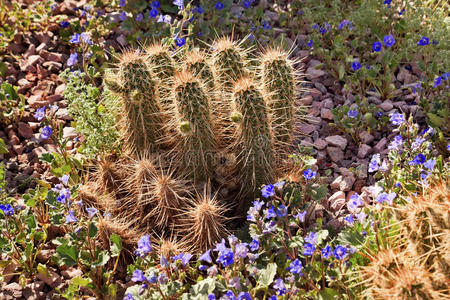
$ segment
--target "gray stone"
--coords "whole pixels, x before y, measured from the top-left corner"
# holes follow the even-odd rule
[[[379,153],[383,151],[386,147],[387,143],[387,139],[386,138],[382,138],[374,147],[374,149],[375,153]]]
[[[338,231],[342,229],[345,225],[345,221],[343,217],[338,217],[340,218],[330,220],[327,224],[327,226],[330,226],[333,230]]]
[[[370,155],[372,148],[369,146],[365,144],[363,144],[359,147],[357,157],[363,159],[361,158],[365,158],[369,153]]]
[[[334,118],[333,114],[332,114],[330,109],[324,108],[322,108],[320,114],[323,119],[331,120],[335,119]]]
[[[320,69],[316,69],[312,67],[309,67],[306,72],[306,76],[308,80],[310,80],[318,78],[326,74],[326,72]]]
[[[364,131],[359,134],[359,138],[360,137],[362,143],[367,144],[371,143],[374,139],[374,136],[369,133],[370,132]]]
[[[325,108],[332,109],[334,107],[333,100],[330,98],[326,98],[328,99],[324,99],[322,102],[322,107]]]
[[[335,135],[333,136],[329,136],[325,138],[325,139],[330,145],[339,147],[342,149],[340,150],[345,150],[345,149],[347,145],[347,139],[339,135]]]
[[[336,147],[327,147],[327,152],[330,158],[333,162],[340,162],[342,161],[344,157],[344,153],[340,148]]]
[[[328,93],[327,92],[327,89],[323,84],[319,82],[315,82],[314,85],[316,88],[324,94]]]
[[[316,149],[321,150],[325,149],[326,145],[327,147],[327,142],[324,140],[320,138],[318,139],[313,143],[315,144],[313,144]]]
[[[390,110],[394,107],[393,103],[389,100],[386,100],[380,104],[379,107],[385,111],[389,111]]]

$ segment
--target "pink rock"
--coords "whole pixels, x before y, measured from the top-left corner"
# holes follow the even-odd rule
[[[382,138],[375,146],[374,149],[375,153],[379,153],[386,148],[387,143],[387,139],[386,138]]]
[[[18,125],[18,131],[19,135],[25,138],[31,138],[33,135],[34,134],[32,129],[30,125],[26,123],[22,122],[19,122]]]
[[[320,139],[318,139],[313,143],[315,144],[313,144],[316,149],[321,150],[325,149],[325,148],[327,145],[326,141],[322,139],[318,138]]]
[[[362,159],[366,157],[367,155],[371,153],[372,149],[371,147],[365,144],[363,144],[359,147],[357,157]]]
[[[70,279],[74,278],[83,274],[83,272],[79,269],[71,267],[63,271],[61,271],[61,273],[66,279]]]
[[[65,84],[61,84],[57,86],[55,90],[55,94],[57,95],[61,95],[62,97],[63,93],[63,92],[65,88]]]
[[[380,103],[379,107],[385,111],[389,111],[390,110],[394,107],[391,101],[389,100],[384,101],[381,105]]]
[[[309,95],[311,95],[313,97],[320,97],[322,94],[318,89],[314,88],[309,91]]]
[[[332,114],[330,109],[324,108],[322,108],[321,111],[321,117],[324,119],[331,120],[335,119],[334,118],[333,114]]]
[[[43,100],[41,96],[42,95],[31,95],[27,100],[27,101],[31,108],[37,108],[41,107],[46,104],[46,101]]]
[[[50,52],[48,55],[47,60],[54,62],[62,62],[62,54],[60,53],[54,52]]]
[[[62,280],[60,275],[54,271],[53,270],[49,270],[49,276],[39,273],[36,276],[37,278],[42,281],[46,284],[52,288],[53,288],[61,284]]]
[[[306,106],[311,105],[312,101],[313,101],[313,97],[310,95],[308,95],[306,96],[301,99],[300,98],[300,102],[301,104]]]
[[[308,135],[315,131],[316,129],[317,128],[313,125],[309,124],[300,124],[298,127],[299,131],[304,134],[307,135]]]
[[[333,162],[340,162],[342,161],[344,157],[344,153],[343,152],[340,148],[336,147],[327,147],[327,152],[330,158]]]
[[[5,295],[1,297],[9,298],[7,297],[12,295],[13,299],[18,299],[22,297],[22,286],[15,282],[9,284],[4,286],[0,295],[2,294]]]
[[[374,140],[374,136],[369,133],[370,132],[364,131],[359,134],[360,139],[363,144],[368,144],[372,142]]]
[[[62,96],[58,94],[54,94],[54,95],[47,96],[47,102],[53,104],[53,103],[58,101],[62,99]]]
[[[334,229],[332,230],[338,231],[344,227],[345,223],[345,221],[343,217],[339,217],[338,219],[334,219],[330,220],[327,224],[327,226],[329,226]]]

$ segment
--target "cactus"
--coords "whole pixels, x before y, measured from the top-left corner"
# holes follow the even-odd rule
[[[233,147],[238,155],[239,181],[247,183],[242,188],[244,196],[255,195],[254,192],[262,185],[272,181],[274,175],[273,142],[267,114],[267,109],[261,92],[251,78],[246,77],[239,80],[236,84],[234,92],[234,105],[237,112],[242,115],[242,119],[237,125],[235,136],[235,143]]]
[[[105,84],[113,92],[121,96],[123,112],[121,118],[121,125],[125,144],[128,148],[129,152],[136,154],[147,154],[153,152],[161,147],[161,137],[163,136],[162,119],[162,112],[156,97],[156,85],[155,81],[152,77],[151,69],[145,61],[144,57],[135,51],[129,51],[123,55],[119,64],[118,72],[119,82],[114,81],[114,77],[105,79]]]
[[[297,78],[293,66],[294,62],[288,59],[289,54],[273,47],[267,51],[261,58],[261,74],[264,90],[264,94],[267,95],[267,100],[271,118],[271,125],[273,129],[274,142],[276,153],[288,153],[289,148],[292,144],[294,127],[294,117],[296,113],[295,106],[295,92],[297,84]]]
[[[205,185],[203,195],[197,194],[196,199],[190,202],[185,212],[180,217],[179,225],[177,226],[182,236],[182,242],[187,245],[191,245],[192,251],[201,252],[205,251],[209,248],[222,237],[227,235],[228,232],[225,226],[226,221],[228,220],[224,215],[228,209],[218,201],[217,194],[213,196],[211,195],[210,186]]]
[[[180,129],[179,142],[176,147],[178,156],[184,170],[193,176],[195,182],[206,180],[212,173],[212,162],[211,155],[213,155],[216,149],[216,140],[212,125],[210,106],[209,100],[206,95],[205,90],[201,82],[188,71],[183,71],[176,74],[175,79],[174,94],[177,107],[177,118],[174,125],[178,125]]]
[[[277,49],[268,51],[262,58],[253,60],[253,65],[260,63],[260,68],[250,68],[249,58],[250,50],[228,38],[222,38],[213,44],[213,49],[209,52],[197,50],[187,52],[182,57],[176,53],[172,56],[167,48],[157,43],[146,48],[146,52],[131,51],[125,52],[120,60],[118,70],[107,70],[104,82],[109,94],[119,95],[122,112],[119,116],[126,156],[100,160],[98,169],[95,175],[95,189],[92,195],[86,192],[79,196],[97,202],[96,207],[108,213],[120,224],[126,224],[132,232],[149,233],[165,241],[159,252],[176,254],[180,250],[202,251],[227,234],[228,215],[243,214],[254,196],[259,196],[259,189],[263,185],[274,181],[286,160],[275,167],[274,157],[278,151],[287,151],[292,140],[292,132],[296,114],[294,110],[296,75],[287,54]],[[204,188],[203,194],[197,191]]]

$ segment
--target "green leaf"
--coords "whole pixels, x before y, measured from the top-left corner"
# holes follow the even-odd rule
[[[48,277],[50,277],[51,276],[47,268],[47,266],[40,263],[39,263],[37,267],[37,272],[42,275]]]
[[[113,257],[118,256],[120,253],[122,249],[122,242],[120,236],[116,234],[112,234],[110,237],[112,244],[110,248]]]
[[[428,113],[427,116],[429,120],[429,121],[433,127],[441,127],[443,124],[443,118],[440,117],[435,114],[431,113]]]
[[[334,300],[338,298],[340,294],[336,290],[329,288],[323,288],[319,293],[317,297],[317,300]]]
[[[191,299],[200,299],[199,296],[211,294],[214,290],[216,286],[215,283],[215,279],[210,277],[207,277],[209,278],[200,281],[193,286],[192,287],[190,291],[191,295],[195,297]]]
[[[6,147],[6,145],[3,139],[1,137],[0,139],[0,154],[7,154],[9,152]]]
[[[342,80],[344,78],[345,72],[345,67],[342,63],[341,65],[340,63],[338,71],[339,76],[339,80]]]
[[[91,281],[89,278],[85,278],[81,276],[77,276],[71,280],[71,283],[75,285],[80,286],[86,287]]]
[[[88,233],[90,238],[94,238],[96,235],[98,231],[98,230],[97,226],[93,223],[90,223],[89,228],[89,233]]]
[[[109,254],[106,251],[102,251],[98,253],[97,261],[91,265],[94,267],[97,267],[102,266],[108,263],[108,262],[110,258]]]
[[[5,62],[0,62],[0,77],[4,77],[6,75],[7,67]]]
[[[57,252],[56,256],[61,259],[61,261],[65,264],[70,267],[76,264],[77,264],[78,256],[78,252],[76,247],[64,244],[62,245],[57,247],[56,252]]]
[[[262,287],[267,287],[272,283],[274,278],[276,274],[277,269],[277,265],[274,263],[269,263],[266,268],[261,271],[259,277],[258,275],[257,284]]]

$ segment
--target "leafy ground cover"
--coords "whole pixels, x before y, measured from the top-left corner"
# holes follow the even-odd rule
[[[379,0],[343,1],[147,1],[26,1],[22,3],[0,2],[0,201],[1,297],[7,299],[79,299],[83,298],[110,299],[385,299],[448,299],[450,238],[448,185],[449,129],[449,29],[448,4],[444,1],[383,1]],[[296,103],[304,112],[295,124],[296,134],[290,157],[294,165],[293,171],[261,186],[246,213],[222,223],[230,232],[205,251],[194,252],[171,236],[162,236],[156,241],[152,232],[130,232],[129,227],[96,203],[89,178],[114,157],[120,157],[125,151],[118,126],[121,108],[116,96],[102,85],[126,47],[143,50],[149,43],[160,42],[176,57],[198,50],[208,50],[221,35],[231,36],[244,47],[261,54],[271,45],[287,51],[298,73],[303,74]]]

